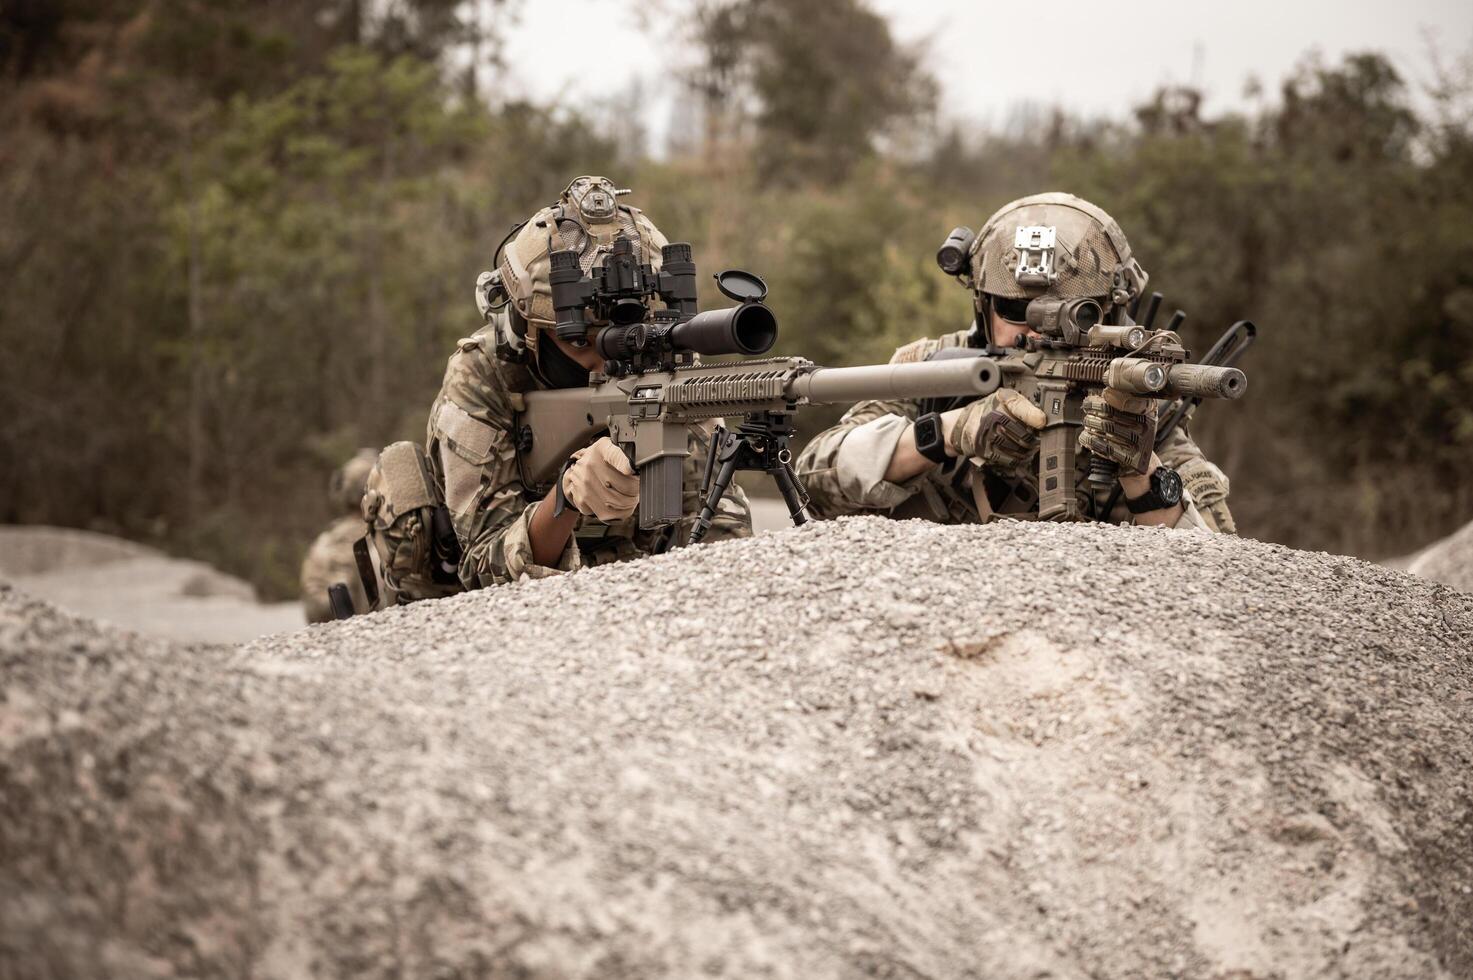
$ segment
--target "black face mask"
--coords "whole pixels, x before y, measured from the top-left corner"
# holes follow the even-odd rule
[[[589,372],[560,349],[548,333],[544,331],[544,335],[538,338],[537,351],[537,372],[543,382],[552,388],[573,388],[586,386],[589,382]]]

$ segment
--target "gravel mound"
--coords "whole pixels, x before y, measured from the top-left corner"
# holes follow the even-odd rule
[[[1183,531],[1029,524],[950,528],[869,518],[841,520],[409,607],[235,647],[183,647],[103,630],[5,590],[0,604],[0,972],[9,976],[1082,977],[1470,977],[1473,967],[1473,596],[1356,560]]]
[[[1407,568],[1412,573],[1463,591],[1473,593],[1473,521],[1454,533],[1417,554]]]

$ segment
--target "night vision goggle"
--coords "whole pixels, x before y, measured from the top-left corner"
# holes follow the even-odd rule
[[[777,319],[764,302],[768,287],[758,275],[731,269],[716,275],[717,289],[740,305],[697,313],[696,267],[690,243],[669,243],[661,248],[662,264],[660,271],[640,261],[632,240],[621,232],[602,259],[584,273],[575,250],[558,250],[550,253],[550,282],[557,337],[577,347],[588,346],[590,329],[598,328],[591,342],[605,362],[605,373],[616,375],[648,369],[695,354],[756,356],[769,351],[777,339]],[[664,303],[664,309],[650,308],[656,298]]]

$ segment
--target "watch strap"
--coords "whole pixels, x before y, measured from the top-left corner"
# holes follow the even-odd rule
[[[1162,509],[1166,506],[1153,488],[1145,494],[1136,498],[1126,498],[1125,502],[1128,510],[1132,514],[1139,514]]]
[[[940,415],[934,411],[920,416],[915,423],[914,433],[917,451],[924,457],[934,463],[945,465],[952,457],[948,454],[945,443],[945,434]]]

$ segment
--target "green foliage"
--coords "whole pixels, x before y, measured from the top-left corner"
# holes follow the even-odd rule
[[[293,591],[300,549],[330,514],[320,491],[326,473],[358,446],[418,437],[448,349],[476,326],[469,288],[507,226],[553,194],[541,175],[596,168],[618,161],[614,146],[576,117],[518,104],[496,112],[453,97],[437,64],[419,57],[388,58],[371,43],[322,52],[317,70],[252,86],[219,104],[170,58],[139,59],[174,44],[175,23],[159,38],[145,17],[122,60],[123,91],[68,77],[99,103],[106,129],[79,127],[78,116],[35,111],[56,78],[15,86],[0,105],[17,134],[0,148],[0,269],[14,286],[0,310],[0,341],[16,356],[0,359],[0,451],[16,464],[0,471],[0,520],[90,525],[178,548],[247,574],[275,595]],[[122,140],[120,119],[141,123],[134,139]],[[248,61],[254,41],[232,50]]]
[[[791,328],[786,345],[821,363],[885,361],[902,342],[965,326],[971,313],[967,292],[938,273],[932,258],[936,245],[935,218],[927,201],[893,174],[876,170],[828,192],[814,190],[793,197],[787,210],[790,237],[783,260],[774,271],[772,301]]]

